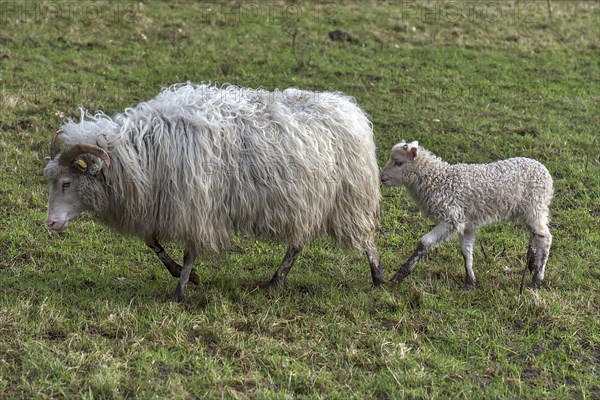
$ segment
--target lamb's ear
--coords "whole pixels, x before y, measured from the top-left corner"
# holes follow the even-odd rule
[[[408,144],[408,148],[412,155],[412,158],[415,159],[417,158],[418,152],[418,141],[414,141]]]

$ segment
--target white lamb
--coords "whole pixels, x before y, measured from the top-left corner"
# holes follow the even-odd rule
[[[465,287],[471,287],[475,282],[472,256],[476,229],[486,224],[510,220],[525,224],[531,233],[527,257],[527,267],[533,274],[532,284],[538,288],[543,281],[546,263],[549,255],[552,238],[548,228],[548,213],[553,191],[553,181],[547,169],[539,162],[526,158],[513,158],[486,164],[461,164],[451,165],[414,142],[408,143],[402,142],[393,146],[389,160],[382,171],[381,181],[384,186],[405,186],[409,194],[423,212],[438,224],[429,232],[423,236],[416,250],[405,264],[395,272],[392,280],[400,282],[410,274],[419,260],[432,249],[455,233],[460,237],[460,248],[464,258],[466,272]]]

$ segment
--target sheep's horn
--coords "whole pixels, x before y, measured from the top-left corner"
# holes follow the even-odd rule
[[[60,150],[60,138],[59,140],[60,131],[57,131],[57,132],[53,138],[50,149],[51,159],[53,159],[59,154]]]
[[[77,144],[70,147],[60,154],[59,164],[64,165],[70,165],[79,155],[84,154],[91,154],[98,157],[102,158],[106,167],[109,167],[110,163],[110,158],[107,152],[103,149],[97,146],[88,144]]]

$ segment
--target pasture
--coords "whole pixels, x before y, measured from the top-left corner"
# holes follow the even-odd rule
[[[472,398],[599,399],[600,393],[600,64],[599,3],[592,1],[339,1],[326,2],[277,0],[253,2],[0,1],[0,398],[341,398]],[[201,285],[190,285],[184,303],[169,302],[176,282],[141,240],[116,235],[84,213],[60,235],[45,227],[48,186],[42,175],[52,136],[66,118],[79,118],[78,106],[113,114],[155,96],[161,88],[181,81],[231,83],[239,86],[340,91],[352,95],[373,120],[379,165],[383,167],[393,143],[413,139],[450,162],[487,162],[515,156],[533,157],[546,165],[554,178],[555,196],[550,210],[553,245],[542,289],[531,290],[529,274],[522,298],[517,295],[529,237],[522,227],[495,224],[479,231],[474,263],[477,286],[463,291],[463,261],[455,238],[433,251],[402,284],[373,289],[365,256],[336,247],[325,237],[304,250],[283,289],[269,291],[259,287],[274,273],[286,247],[235,235],[229,254],[196,262]],[[382,188],[381,220],[377,242],[388,278],[410,255],[421,236],[432,227],[400,188]],[[352,40],[331,40],[328,33],[337,29],[350,33]],[[168,250],[180,261],[182,250],[170,245]]]

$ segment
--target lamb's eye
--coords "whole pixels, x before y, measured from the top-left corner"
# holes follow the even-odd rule
[[[403,162],[401,161],[395,161],[395,166],[399,167],[403,165]]]
[[[70,187],[71,182],[63,182],[62,184],[62,188],[65,189],[69,187]]]

